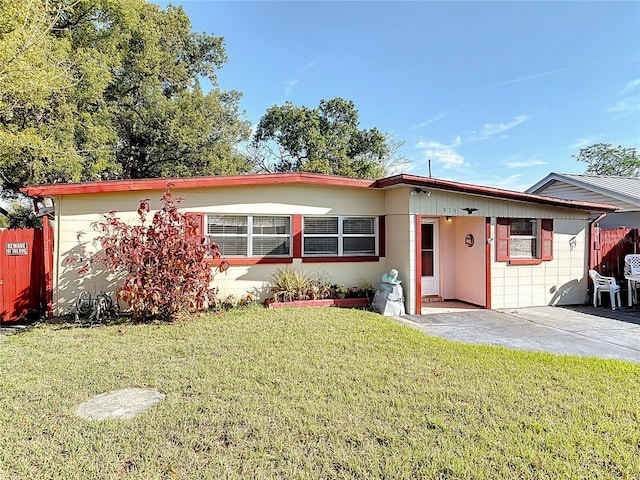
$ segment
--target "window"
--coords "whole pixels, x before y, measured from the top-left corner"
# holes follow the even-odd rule
[[[305,256],[351,256],[368,255],[372,256],[376,254],[376,230],[377,226],[375,217],[303,217],[303,251]]]
[[[279,256],[286,257],[290,256],[291,248],[291,222],[289,217],[275,216],[262,216],[252,215],[244,216],[222,215],[207,215],[206,233],[220,246],[220,252],[223,257],[260,257]]]
[[[497,261],[508,261],[515,264],[519,261],[536,260],[543,261],[552,260],[553,220],[549,219],[515,218],[498,218],[496,228],[496,253]]]
[[[534,219],[512,219],[510,226],[510,249],[509,254],[510,258],[537,258],[537,221]]]

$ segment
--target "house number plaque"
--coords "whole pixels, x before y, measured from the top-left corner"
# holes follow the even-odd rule
[[[5,244],[5,252],[7,256],[21,256],[28,255],[28,246],[27,242],[9,242]]]
[[[465,244],[467,247],[471,247],[474,245],[475,241],[474,236],[471,234],[467,234],[465,238]]]

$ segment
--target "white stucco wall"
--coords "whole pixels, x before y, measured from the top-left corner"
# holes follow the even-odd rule
[[[386,262],[385,270],[387,271],[393,268],[397,269],[399,273],[399,278],[402,282],[405,296],[405,306],[407,313],[415,313],[415,279],[416,271],[413,267],[415,260],[415,217],[408,215],[409,194],[406,188],[389,190],[385,192],[386,236]]]
[[[180,211],[189,212],[231,214],[308,215],[362,215],[380,216],[384,209],[384,192],[364,189],[305,185],[266,185],[262,186],[228,187],[212,189],[173,190],[174,197],[184,197]],[[130,223],[138,222],[137,208],[140,200],[150,198],[152,209],[159,209],[163,191],[144,191],[75,195],[67,195],[56,198],[56,225],[58,242],[54,247],[54,304],[57,308],[54,314],[58,315],[70,312],[74,302],[81,290],[114,292],[116,279],[95,269],[93,274],[80,277],[77,273],[77,266],[64,264],[67,258],[80,255],[85,258],[96,249],[92,241],[97,235],[90,225],[101,219],[101,213],[116,210],[121,219]],[[385,258],[378,261],[350,263],[304,263],[299,259],[294,259],[293,266],[308,273],[321,275],[332,283],[356,286],[366,279],[377,285],[386,268]],[[257,289],[265,299],[268,295],[267,284],[274,272],[288,264],[233,265],[227,272],[216,274],[215,284],[219,289],[221,299],[230,294],[238,296]],[[149,221],[154,212],[149,213]]]
[[[538,265],[510,265],[506,262],[495,262],[495,242],[492,243],[491,284],[491,309],[551,305],[584,304],[588,298],[586,273],[588,269],[588,246],[587,241],[588,221],[572,219],[554,219],[553,260],[545,261]],[[492,235],[495,239],[495,220],[492,224]]]
[[[405,292],[407,313],[415,313],[416,300],[416,215],[440,218],[440,241],[441,297],[448,299],[458,299],[481,305],[485,304],[485,217],[492,217],[491,237],[495,237],[495,217],[554,218],[553,260],[536,265],[514,265],[495,261],[495,242],[491,243],[490,277],[491,281],[491,307],[496,309],[553,304],[584,303],[587,297],[586,277],[588,253],[587,239],[588,213],[573,209],[552,208],[544,206],[434,190],[429,194],[410,195],[412,188],[404,187],[384,190],[314,185],[269,185],[173,190],[174,195],[185,197],[181,209],[186,212],[231,214],[334,215],[385,215],[386,255],[375,262],[335,263],[303,263],[301,259],[293,259],[293,267],[323,277],[336,284],[359,285],[364,279],[378,285],[383,273],[395,267],[399,272]],[[140,199],[150,198],[152,208],[159,209],[162,190],[152,191],[68,195],[56,197],[56,216],[54,224],[57,242],[54,246],[54,295],[55,315],[69,312],[80,291],[115,291],[114,278],[104,275],[79,277],[75,266],[65,264],[65,259],[75,255],[86,255],[94,250],[92,240],[96,235],[90,224],[99,220],[102,212],[116,210],[123,221],[138,222],[136,211]],[[284,264],[235,265],[214,279],[222,297],[230,294],[239,295],[257,289],[264,299],[268,294],[266,288],[271,275]],[[464,235],[472,232],[476,240],[474,248],[464,247]],[[464,207],[478,208],[472,215],[462,211]],[[445,222],[444,215],[452,215],[453,222]]]
[[[528,218],[553,218],[554,222],[553,260],[543,262],[539,265],[513,265],[496,261],[495,242],[491,242],[490,269],[491,308],[495,309],[556,304],[584,304],[588,296],[586,277],[588,266],[588,246],[586,240],[589,222],[588,212],[529,203],[503,200],[432,189],[426,194],[411,195],[409,188],[404,192],[409,202],[410,212],[427,216],[441,215],[443,219],[448,215],[452,216],[452,222],[440,221],[440,240],[441,294],[444,299],[457,299],[480,305],[485,305],[486,283],[481,266],[486,264],[485,241],[485,217],[492,218],[491,237],[495,238],[495,217]],[[473,233],[477,241],[473,249],[462,247],[466,233]],[[477,208],[470,215],[461,208]]]

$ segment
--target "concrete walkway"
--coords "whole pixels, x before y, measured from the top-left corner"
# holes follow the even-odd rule
[[[618,309],[614,312],[604,308],[595,308],[588,306],[560,307],[538,307],[518,309],[494,310],[494,311],[470,308],[465,309],[458,305],[453,308],[442,308],[424,309],[429,313],[425,315],[409,315],[402,317],[395,317],[398,321],[416,328],[429,335],[442,337],[461,342],[503,346],[508,348],[626,360],[640,363],[640,309]]]

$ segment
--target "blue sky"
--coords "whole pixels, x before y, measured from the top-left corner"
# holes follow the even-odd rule
[[[433,177],[517,190],[527,188],[551,172],[582,173],[586,165],[571,158],[581,147],[600,142],[639,148],[640,144],[640,2],[333,2],[259,2],[179,1],[191,19],[193,30],[224,37],[229,61],[217,74],[221,89],[242,91],[241,107],[254,126],[270,106],[290,101],[299,106],[316,107],[321,99],[340,97],[353,101],[359,111],[361,128],[376,128],[405,143],[401,153],[412,161],[405,173],[428,175],[427,159],[431,159]]]

